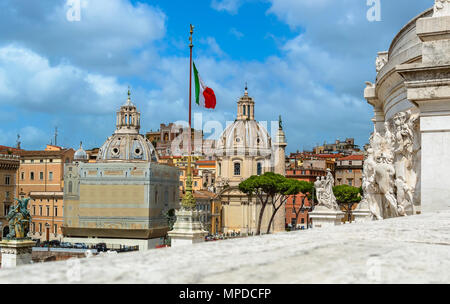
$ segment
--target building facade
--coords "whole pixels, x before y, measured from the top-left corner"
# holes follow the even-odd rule
[[[364,158],[364,155],[351,155],[346,157],[341,158],[336,161],[335,182],[335,186],[343,185],[347,185],[355,187],[362,187]]]
[[[78,151],[76,161],[65,166],[66,186],[64,190],[64,240],[73,243],[78,242],[92,244],[103,243],[114,245],[139,246],[139,250],[144,250],[154,248],[163,242],[169,228],[167,215],[169,211],[179,207],[179,170],[174,167],[158,163],[158,157],[155,149],[149,140],[139,133],[140,127],[140,113],[132,102],[129,94],[128,100],[117,113],[116,130],[112,136],[108,138],[99,150],[96,163],[86,162],[84,157],[78,158]]]
[[[23,150],[19,152],[20,158],[20,165],[16,177],[16,197],[21,198],[30,198],[29,207],[32,220],[30,231],[30,237],[43,241],[62,240],[63,208],[64,204],[63,200],[64,178],[64,164],[72,162],[75,151],[72,149],[65,149],[57,146],[47,145],[46,149],[41,151],[27,151]]]
[[[239,183],[254,175],[261,175],[267,172],[274,172],[285,176],[285,150],[286,144],[281,124],[273,143],[266,129],[255,120],[254,112],[255,102],[248,94],[246,88],[244,96],[240,98],[237,104],[237,118],[234,123],[228,126],[220,137],[216,151],[216,186],[222,209],[222,215],[223,233],[238,232],[242,234],[256,233],[261,205],[255,198],[251,199],[238,188]],[[285,231],[285,211],[282,207],[278,212],[274,222],[270,228],[272,232]],[[261,225],[263,233],[267,230],[272,212],[272,207],[267,205]]]
[[[20,163],[20,156],[12,154],[0,154],[0,230],[2,234],[1,237],[6,237],[9,233],[8,221],[7,221],[6,217],[9,212],[10,208],[14,203],[15,190],[16,186],[16,181],[17,171],[19,167]]]

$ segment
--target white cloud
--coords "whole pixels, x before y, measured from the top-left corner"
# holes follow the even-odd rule
[[[82,0],[81,21],[77,22],[70,22],[65,18],[68,8],[63,1],[2,0],[0,4],[0,27],[14,30],[2,31],[1,40],[3,44],[16,43],[30,49],[54,62],[59,62],[63,59],[76,66],[83,68],[87,68],[92,72],[98,72],[116,75],[130,75],[140,71],[139,67],[143,65],[141,50],[145,45],[148,56],[154,42],[165,36],[166,16],[161,10],[139,2],[134,5],[127,0]],[[145,57],[151,62],[152,56]]]
[[[115,78],[102,76],[98,74],[93,74],[68,64],[63,63],[52,66],[47,59],[30,50],[16,46],[11,45],[0,48],[0,104],[11,105],[24,109],[46,113],[103,113],[112,111],[126,91],[126,86],[120,85]]]
[[[225,11],[231,14],[237,14],[239,9],[243,3],[243,1],[241,0],[212,0],[211,5],[212,8],[218,11]]]
[[[239,40],[243,38],[244,36],[244,34],[236,29],[237,28],[231,28],[230,30],[230,34],[231,34],[237,38]]]

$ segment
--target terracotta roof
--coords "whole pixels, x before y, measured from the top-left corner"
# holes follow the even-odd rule
[[[348,161],[356,160],[363,161],[364,159],[364,155],[351,155],[346,157],[340,158],[339,157],[338,161],[343,161],[350,160]]]
[[[20,149],[19,149],[11,147],[0,145],[0,151],[4,151],[19,152],[24,150]]]
[[[37,156],[35,157],[44,156],[60,156],[66,153],[71,150],[74,152],[76,152],[72,149],[62,149],[64,150],[56,151],[41,151],[43,150],[35,151],[27,151],[23,150],[19,151],[18,155],[25,157],[32,157]]]

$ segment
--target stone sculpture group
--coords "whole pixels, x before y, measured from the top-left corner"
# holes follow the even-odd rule
[[[338,206],[336,198],[333,192],[334,180],[333,176],[330,169],[327,169],[327,176],[322,178],[318,177],[314,185],[316,192],[316,197],[318,202],[318,206],[322,206],[328,209],[333,210],[339,210],[339,206]]]
[[[415,213],[415,206],[420,205],[420,155],[419,114],[408,111],[398,113],[390,120],[385,123],[385,130],[384,134],[380,134],[375,130],[370,139],[370,146],[367,150],[366,160],[364,164],[363,183],[364,198],[362,202],[368,205],[373,218],[379,220],[394,217],[412,215]]]

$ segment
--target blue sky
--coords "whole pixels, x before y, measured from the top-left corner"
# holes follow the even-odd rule
[[[159,124],[187,119],[188,73],[188,34],[190,22],[195,25],[195,59],[203,80],[216,91],[218,106],[214,112],[193,108],[203,114],[203,121],[216,120],[224,125],[235,118],[237,99],[242,95],[245,82],[249,84],[249,94],[256,99],[256,119],[270,122],[282,114],[288,142],[288,151],[309,149],[316,144],[354,136],[360,146],[366,143],[372,130],[372,110],[363,98],[364,81],[374,81],[375,73],[374,63],[377,52],[387,50],[392,39],[406,22],[433,5],[434,0],[381,0],[381,22],[369,22],[366,18],[368,7],[365,0],[203,0],[192,1],[172,0],[81,0],[81,21],[69,22],[66,17],[68,7],[65,0],[30,1],[26,0],[2,0],[0,4],[0,132],[0,145],[15,145],[16,135],[20,133],[24,149],[42,149],[52,139],[54,127],[59,126],[59,145],[76,148],[81,140],[89,148],[100,146],[114,130],[115,110],[126,101],[127,86],[132,86],[133,101],[142,112],[142,133],[159,128]]]

